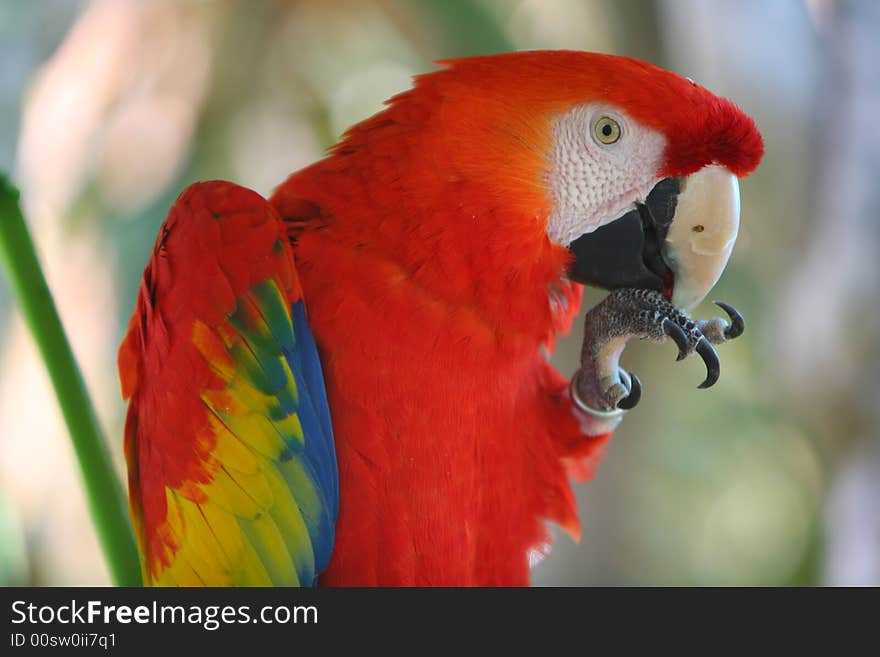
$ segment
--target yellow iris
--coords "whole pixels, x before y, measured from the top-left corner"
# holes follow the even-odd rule
[[[596,139],[601,143],[607,145],[613,144],[619,140],[621,136],[621,128],[617,121],[606,116],[601,118],[595,123],[594,132]]]

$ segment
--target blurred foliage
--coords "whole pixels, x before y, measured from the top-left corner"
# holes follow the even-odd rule
[[[39,0],[0,4],[0,167],[16,167],[36,239],[108,435],[120,437],[124,410],[115,383],[115,354],[157,229],[178,192],[195,179],[227,178],[267,194],[292,171],[316,159],[349,125],[371,114],[436,60],[522,48],[576,48],[637,56],[689,76],[721,95],[733,98],[758,120],[768,151],[759,171],[743,182],[743,226],[734,257],[713,295],[738,305],[750,323],[746,336],[722,349],[723,379],[711,392],[697,391],[699,363],[675,364],[671,348],[633,343],[624,359],[646,384],[643,402],[618,431],[593,482],[577,487],[585,536],[579,546],[560,536],[552,552],[533,572],[537,584],[812,584],[830,580],[829,527],[871,518],[871,499],[859,491],[852,502],[833,503],[837,468],[877,442],[876,377],[865,383],[873,393],[860,396],[852,390],[853,368],[864,362],[875,372],[877,325],[850,320],[836,337],[810,343],[809,328],[821,319],[814,301],[791,284],[802,273],[810,283],[823,279],[805,271],[805,254],[815,249],[817,228],[829,222],[815,207],[829,173],[817,163],[841,144],[816,140],[818,116],[833,80],[848,80],[846,52],[837,48],[848,16],[876,39],[877,21],[867,2],[628,0],[296,0],[150,2]],[[26,386],[28,343],[0,319],[0,505],[3,581],[91,583],[106,576],[98,566],[86,567],[97,553],[83,506],[60,473],[70,464],[38,377]],[[565,375],[576,369],[580,326],[559,345],[553,361]],[[880,583],[870,546],[855,581]],[[846,230],[850,240],[877,245],[874,224]],[[3,558],[25,544],[31,563]],[[876,153],[876,131],[865,130],[862,145]],[[779,356],[800,335],[807,336],[793,355]],[[823,299],[839,298],[852,285],[842,283]],[[848,265],[870,279],[861,256]],[[833,88],[837,97],[855,92],[845,86]],[[846,216],[869,216],[856,205]],[[585,306],[602,297],[590,291]]]
[[[28,564],[23,530],[18,521],[14,507],[4,498],[0,496],[0,586],[22,586],[28,584]]]

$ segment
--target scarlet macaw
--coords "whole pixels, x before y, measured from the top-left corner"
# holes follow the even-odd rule
[[[545,521],[555,521],[577,538],[580,528],[568,478],[589,474],[623,411],[638,402],[639,380],[617,366],[620,353],[631,336],[676,340],[682,356],[698,352],[708,364],[707,386],[719,376],[714,344],[741,333],[741,317],[693,321],[687,315],[719,278],[735,240],[739,218],[738,179],[758,166],[764,146],[753,121],[732,103],[677,75],[629,58],[570,51],[541,51],[450,61],[443,70],[415,78],[414,88],[391,99],[386,109],[350,129],[324,159],[288,177],[269,200],[228,182],[197,183],[186,190],[173,206],[156,243],[119,356],[123,395],[130,400],[126,432],[131,508],[147,584],[324,584],[375,585],[517,585],[529,582],[528,553],[549,541]],[[572,385],[550,366],[541,351],[572,324],[584,283],[612,290],[587,316],[582,365]]]

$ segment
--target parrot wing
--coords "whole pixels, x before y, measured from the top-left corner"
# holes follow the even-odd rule
[[[330,560],[338,505],[338,477],[332,430],[320,361],[308,323],[291,247],[280,218],[264,198],[229,182],[195,183],[180,196],[165,221],[145,273],[129,328],[118,355],[123,397],[130,399],[125,434],[131,514],[140,549],[145,583],[161,585],[312,585]]]

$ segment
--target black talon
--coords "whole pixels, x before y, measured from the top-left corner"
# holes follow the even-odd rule
[[[631,372],[628,372],[631,382],[629,394],[618,402],[617,407],[623,410],[629,410],[635,407],[640,401],[642,390],[641,382],[637,375]]]
[[[673,339],[679,349],[679,353],[676,360],[679,361],[683,359],[687,356],[689,349],[689,345],[687,336],[683,329],[667,318],[664,318],[661,326],[665,334]]]
[[[723,302],[717,301],[713,302],[725,311],[728,315],[731,321],[730,326],[725,329],[724,334],[726,339],[731,340],[740,336],[744,332],[745,326],[745,322],[743,317],[736,308]]]
[[[707,369],[707,378],[697,387],[701,389],[708,388],[715,384],[719,378],[720,374],[720,362],[716,351],[710,342],[704,338],[701,338],[696,345],[696,351],[702,358]]]

